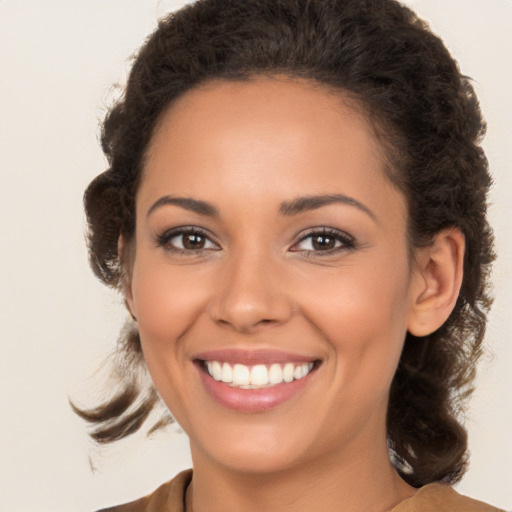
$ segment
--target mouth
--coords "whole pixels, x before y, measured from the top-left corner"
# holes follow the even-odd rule
[[[224,350],[200,354],[194,360],[195,365],[198,370],[200,378],[206,391],[217,403],[224,407],[241,412],[256,413],[273,409],[287,402],[307,387],[309,383],[314,381],[313,375],[322,364],[322,360],[297,355],[266,351],[247,352],[235,350]]]
[[[199,363],[203,371],[216,381],[224,383],[232,387],[246,390],[270,388],[283,383],[290,383],[304,378],[318,365],[319,361],[313,361],[298,363],[289,362],[285,363],[261,364],[247,365],[239,363],[233,364],[216,360],[200,360]]]

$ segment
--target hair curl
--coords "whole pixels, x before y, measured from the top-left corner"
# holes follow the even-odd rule
[[[387,422],[389,449],[395,466],[405,480],[416,487],[435,481],[457,482],[465,471],[467,462],[467,434],[461,423],[464,402],[472,390],[476,362],[480,354],[490,300],[488,274],[494,257],[492,233],[486,219],[486,198],[491,182],[486,158],[479,144],[486,129],[469,79],[462,74],[440,39],[409,9],[393,0],[200,0],[164,18],[136,55],[123,97],[112,107],[103,124],[102,145],[110,167],[91,182],[84,196],[89,229],[88,238],[91,266],[101,281],[118,290],[121,284],[122,268],[118,252],[119,235],[131,240],[135,229],[135,198],[149,141],[162,112],[181,95],[200,84],[212,80],[240,81],[260,76],[281,74],[307,79],[356,98],[373,123],[391,163],[389,176],[407,199],[409,215],[409,234],[412,248],[428,244],[436,233],[447,227],[459,227],[466,239],[463,284],[453,313],[441,328],[422,339],[407,334],[401,359],[391,387]],[[74,409],[97,427],[92,436],[99,442],[109,442],[124,437],[140,427],[157,401],[154,390],[137,384],[135,367],[144,365],[137,331],[121,336],[119,351],[126,354],[119,394],[93,410]]]

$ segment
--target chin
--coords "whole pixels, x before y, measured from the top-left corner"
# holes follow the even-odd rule
[[[281,428],[275,429],[269,426],[257,428],[253,425],[240,426],[236,429],[230,428],[227,433],[210,432],[211,436],[209,439],[214,442],[205,446],[192,440],[192,455],[195,465],[198,458],[206,457],[215,464],[238,473],[263,474],[270,474],[285,471],[300,464],[300,459],[305,457],[305,447],[309,444],[305,438],[301,440],[289,435],[288,429]],[[242,430],[241,434],[237,436],[237,429]]]
[[[254,446],[243,449],[237,447],[223,451],[223,453],[214,455],[216,462],[221,464],[224,468],[237,473],[244,474],[250,474],[269,475],[285,471],[298,465],[297,457],[297,453],[290,453],[274,450],[263,450],[258,446]]]

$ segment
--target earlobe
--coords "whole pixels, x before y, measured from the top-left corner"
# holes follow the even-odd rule
[[[134,306],[132,288],[132,260],[131,249],[121,234],[118,240],[118,255],[122,271],[121,281],[120,285],[126,307],[130,315],[135,322],[137,320],[134,311]]]
[[[408,326],[408,331],[412,334],[419,337],[430,334],[439,328],[448,318],[456,304],[462,282],[465,244],[464,236],[457,227],[440,231],[435,237],[432,244],[427,247],[419,249],[417,253],[412,302]]]

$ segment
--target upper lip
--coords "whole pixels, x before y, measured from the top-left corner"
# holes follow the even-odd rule
[[[251,350],[229,349],[222,349],[218,350],[212,350],[199,353],[194,356],[193,360],[226,362],[233,364],[243,364],[249,366],[259,364],[290,363],[303,363],[315,361],[319,358],[312,356],[273,350]]]

